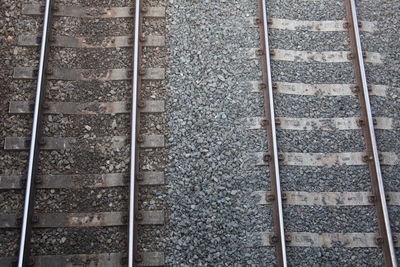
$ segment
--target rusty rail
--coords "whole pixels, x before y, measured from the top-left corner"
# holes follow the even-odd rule
[[[271,181],[271,195],[267,196],[267,199],[272,203],[274,230],[274,236],[272,237],[272,241],[275,245],[277,261],[277,265],[287,267],[286,252],[286,243],[283,218],[282,195],[281,190],[279,170],[279,158],[277,144],[274,109],[272,75],[270,61],[270,50],[268,36],[268,14],[265,0],[259,0],[259,21],[261,41],[261,49],[262,59],[261,61],[262,65],[263,81],[261,85],[264,95],[264,110],[265,118],[263,123],[266,129],[268,141],[268,154],[266,154],[264,160],[269,164],[269,168]]]
[[[376,141],[373,121],[366,76],[363,57],[365,56],[362,51],[359,29],[359,23],[357,17],[356,6],[354,0],[345,0],[347,20],[346,26],[349,32],[352,50],[351,57],[354,63],[356,84],[355,89],[359,97],[361,112],[360,124],[361,124],[366,144],[366,154],[364,158],[369,167],[374,198],[370,199],[375,202],[377,213],[380,235],[377,240],[378,244],[382,244],[386,266],[397,266],[397,262],[394,247],[390,224],[382,175],[378,150]]]

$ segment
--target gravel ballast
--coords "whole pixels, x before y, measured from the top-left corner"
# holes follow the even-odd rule
[[[247,249],[246,231],[259,231],[271,229],[271,207],[260,208],[256,206],[250,194],[261,186],[266,188],[267,174],[265,167],[255,168],[246,163],[249,152],[265,150],[265,132],[245,130],[240,125],[243,118],[257,116],[262,112],[262,97],[258,94],[250,94],[241,89],[243,80],[259,80],[261,76],[259,62],[245,58],[243,51],[247,51],[257,43],[258,33],[252,28],[235,23],[257,14],[257,4],[253,1],[200,2],[188,4],[183,1],[170,1],[168,25],[170,30],[170,41],[171,53],[168,100],[167,104],[170,134],[168,139],[169,155],[169,163],[167,167],[169,217],[167,224],[167,234],[166,263],[171,266],[184,265],[216,265],[231,266],[237,264],[273,263],[275,257],[273,248]],[[189,25],[183,24],[182,19],[202,17],[196,25],[194,18]],[[219,24],[216,18],[222,13],[227,22]],[[223,13],[224,9],[232,13]]]

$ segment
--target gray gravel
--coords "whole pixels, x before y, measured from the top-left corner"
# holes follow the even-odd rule
[[[335,233],[341,233],[346,232],[350,233],[369,232],[378,232],[378,227],[375,212],[376,210],[374,206],[335,207],[329,206],[284,206],[285,228],[287,232],[292,232]]]
[[[325,167],[314,167],[306,166],[302,167],[294,166],[281,166],[281,176],[287,178],[282,180],[282,186],[283,190],[294,191],[309,191],[322,192],[326,191],[339,192],[345,192],[370,191],[371,189],[369,173],[367,166],[345,166]]]
[[[80,6],[93,7],[93,3],[82,0],[60,0],[56,2],[60,4],[61,5],[73,5]],[[132,2],[128,0],[113,0],[113,6],[117,7],[122,6],[120,7],[128,6],[132,6]],[[95,7],[110,7],[110,2],[106,0],[96,0],[95,5],[96,3]],[[154,0],[149,1],[152,2],[154,2]]]
[[[23,207],[23,196],[20,191],[16,190],[9,190],[5,191],[0,191],[0,213],[5,214],[10,214],[22,211]]]
[[[126,125],[129,125],[129,114],[103,115],[72,115],[52,114],[43,116],[43,132],[44,136],[78,137],[82,137],[87,140],[90,137],[96,136],[100,137],[105,136],[128,136],[130,132]],[[30,135],[32,120],[31,115],[17,115],[15,119],[16,123],[11,127],[9,127],[6,136],[28,136]],[[59,100],[51,100],[57,102]]]
[[[39,159],[41,163],[39,167],[39,173],[48,174],[58,174],[75,172],[78,173],[104,173],[123,172],[127,171],[129,164],[129,146],[124,146],[119,150],[112,149],[108,144],[106,140],[100,142],[93,139],[89,140],[83,139],[78,141],[79,146],[77,146],[71,149],[47,151],[41,151]]]
[[[327,96],[299,96],[291,95],[277,94],[273,96],[276,108],[276,116],[284,117],[301,118],[323,118],[346,117],[355,117],[360,115],[360,112],[357,98],[352,96],[339,96],[335,97]]]
[[[234,29],[240,30],[240,27],[221,27],[219,24],[215,25],[213,29],[216,29],[212,36],[212,40],[208,40],[211,38],[208,28],[207,24],[193,25],[188,25],[184,24],[182,25],[168,25],[169,28],[174,31],[170,34],[176,35],[180,35],[181,41],[189,44],[200,46],[208,45],[212,45],[215,49],[219,48],[223,51],[225,46],[234,46],[238,48],[254,48],[259,46],[258,38],[254,38],[254,36],[259,34],[259,31],[257,27],[248,27],[246,31],[242,31],[238,39]],[[188,49],[185,46],[184,49],[180,50],[180,54],[181,53]],[[175,43],[170,43],[170,47],[175,47]],[[196,31],[196,34],[187,34],[192,31]],[[225,43],[225,40],[230,40],[229,43]],[[238,55],[233,55],[234,57],[238,57]]]
[[[329,153],[352,152],[356,152],[363,151],[365,146],[363,139],[360,139],[360,131],[355,130],[351,131],[296,131],[280,130],[277,132],[278,144],[280,151],[285,152],[315,153]],[[340,142],[336,140],[344,140]]]
[[[97,69],[130,69],[132,62],[131,53],[131,49],[127,48],[106,48],[102,49],[92,48],[88,49],[66,48],[52,48],[49,56],[50,56],[52,64],[48,67],[68,68]]]
[[[392,230],[394,233],[398,233],[400,230],[400,222],[399,218],[400,214],[400,207],[398,206],[390,206],[388,210],[389,210],[389,213],[391,221]]]
[[[389,151],[398,153],[400,152],[399,133],[399,129],[398,127],[393,130],[377,130],[376,132],[376,136],[379,143],[379,150],[382,151]]]
[[[313,1],[303,1],[289,0],[285,1],[275,0],[267,1],[267,5],[270,17],[279,18],[291,19],[306,20],[340,20],[344,19],[345,9],[342,1],[335,0]]]
[[[0,238],[2,241],[2,248],[0,252],[0,256],[2,257],[6,257],[15,256],[18,249],[20,232],[19,230],[11,229],[13,230],[6,229],[8,230],[4,230],[0,231]]]
[[[333,32],[321,32],[299,31],[275,30],[270,30],[270,48],[289,49],[289,50],[310,51],[350,51],[350,47],[348,35],[347,31],[331,33]]]
[[[101,19],[97,18],[87,18],[61,17],[56,17],[53,24],[55,25],[56,31],[53,33],[58,35],[77,36],[88,36],[99,35],[100,32],[102,36],[110,36],[129,35],[132,30],[132,18],[121,18],[113,19],[105,18]]]
[[[259,256],[264,251],[263,261],[272,262],[275,257],[273,249],[247,249],[246,235],[248,231],[259,231],[271,229],[271,207],[257,207],[250,195],[254,191],[265,186],[267,179],[265,168],[254,168],[247,164],[247,152],[265,150],[265,133],[245,130],[240,125],[242,118],[259,115],[262,110],[262,95],[244,93],[242,80],[257,80],[261,78],[259,65],[257,61],[246,59],[245,52],[254,47],[258,37],[253,28],[243,27],[224,27],[228,25],[234,26],[236,21],[240,21],[241,17],[235,18],[235,6],[246,13],[251,10],[250,14],[255,14],[257,9],[254,3],[233,1],[215,2],[194,2],[191,8],[188,3],[180,1],[170,1],[170,16],[168,22],[170,30],[170,44],[172,56],[170,63],[171,73],[168,77],[170,85],[168,93],[168,112],[170,135],[168,139],[169,153],[169,163],[167,167],[169,214],[166,239],[168,243],[166,258],[168,265],[212,265],[231,266],[235,264],[255,264],[260,260]],[[222,18],[227,18],[226,23],[218,24],[218,19],[205,19],[209,17],[217,18],[224,9],[232,10],[233,14],[227,14]],[[196,25],[182,25],[181,17],[192,20],[201,15],[203,19]]]
[[[388,191],[399,192],[400,188],[400,182],[398,178],[398,174],[400,173],[400,166],[398,165],[394,166],[382,166],[382,171],[383,177],[385,177],[384,181],[385,183],[385,190]]]
[[[349,62],[343,63],[303,63],[283,61],[272,61],[271,66],[273,70],[273,76],[276,81],[294,82],[309,83],[336,83],[338,84],[343,83],[347,84],[350,83],[354,83],[353,65]]]
[[[10,174],[20,174],[26,167],[27,166],[28,154],[27,152],[8,152],[3,154],[2,159],[1,167],[3,171],[3,174],[9,175]],[[3,141],[0,144],[2,148],[4,145]]]
[[[166,243],[164,238],[166,234],[165,231],[165,227],[146,225],[147,226],[139,225],[138,232],[138,239],[139,237],[138,246],[139,251],[165,251],[165,247],[169,244]]]
[[[63,115],[48,115],[44,116],[43,131],[44,136],[80,137],[84,139],[88,139],[95,136],[99,137],[114,136],[129,136],[130,132],[126,125],[128,125],[130,120],[130,114],[106,115]]]
[[[105,253],[103,251],[112,252],[126,252],[127,245],[126,242],[126,227],[90,227],[86,228],[63,228],[41,229],[35,230],[32,237],[33,251],[34,255],[47,255],[80,254]]]
[[[341,266],[352,267],[356,261],[357,266],[383,266],[383,257],[382,250],[378,248],[354,248],[350,249],[346,248],[313,248],[293,247],[289,247],[287,250],[289,266],[311,266],[315,267],[320,266],[332,267]]]
[[[59,213],[82,212],[86,213],[97,212],[105,212],[126,211],[128,208],[127,204],[128,198],[128,191],[126,187],[118,187],[114,188],[99,188],[87,190],[88,189],[80,189],[76,190],[66,189],[37,190],[35,197],[35,211],[39,213]]]

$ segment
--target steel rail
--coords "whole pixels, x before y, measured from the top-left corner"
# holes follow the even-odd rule
[[[364,135],[367,145],[367,159],[370,170],[371,176],[372,189],[376,200],[377,213],[380,231],[383,243],[383,248],[385,260],[387,266],[397,266],[397,261],[394,246],[387,206],[383,180],[375,134],[370,101],[369,97],[367,80],[365,70],[362,48],[355,2],[354,0],[345,0],[349,32],[353,51],[353,55],[355,67],[357,84],[360,90],[360,102],[362,110],[361,114],[366,124],[363,125]]]
[[[141,47],[140,41],[141,37],[141,22],[142,18],[141,14],[142,2],[141,0],[136,0],[135,4],[134,25],[133,63],[132,92],[131,117],[131,133],[130,162],[129,212],[128,239],[128,267],[136,266],[136,262],[140,261],[140,256],[137,251],[137,242],[138,238],[137,236],[138,226],[136,222],[136,218],[138,215],[137,197],[138,199],[138,186],[136,182],[139,167],[138,162],[138,151],[137,146],[138,132],[139,116],[137,112],[138,98],[138,91],[141,85],[141,80],[139,75]]]
[[[275,243],[277,258],[277,265],[287,267],[286,250],[286,240],[284,228],[283,213],[282,196],[279,169],[279,161],[276,132],[274,108],[273,93],[272,74],[270,60],[270,53],[268,27],[268,16],[266,4],[266,0],[259,0],[260,9],[260,18],[263,22],[260,26],[261,30],[261,43],[263,50],[262,65],[263,69],[264,99],[264,112],[267,117],[268,150],[270,154],[269,161],[272,192],[273,196],[271,200],[273,206],[274,228],[274,238],[273,242]]]
[[[17,266],[20,267],[26,266],[29,260],[30,252],[30,244],[32,228],[31,222],[32,218],[34,202],[35,182],[35,178],[37,173],[39,149],[41,135],[42,113],[42,106],[46,81],[45,77],[47,65],[47,57],[49,46],[48,42],[51,28],[51,18],[52,0],[46,0],[44,12],[42,37],[41,40],[40,57],[37,81],[36,93],[33,117],[32,131],[27,173],[24,206],[22,222],[21,235]]]

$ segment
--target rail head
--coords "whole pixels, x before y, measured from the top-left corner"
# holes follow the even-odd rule
[[[39,141],[41,137],[42,102],[43,102],[46,79],[47,57],[49,46],[49,39],[51,28],[52,11],[53,1],[51,0],[46,0],[44,12],[40,53],[39,66],[37,78],[37,83],[33,117],[31,140],[26,181],[26,186],[22,222],[20,243],[17,266],[20,267],[26,266],[29,260],[30,252],[31,228],[31,217],[33,212],[34,200],[35,184],[34,182],[38,167]]]
[[[137,248],[137,227],[136,217],[138,213],[137,199],[138,191],[138,185],[136,182],[138,170],[138,148],[136,140],[138,136],[139,122],[137,110],[138,100],[138,94],[141,84],[141,78],[139,74],[140,70],[141,52],[141,46],[140,42],[141,36],[142,12],[142,0],[136,0],[135,3],[134,28],[133,37],[134,42],[133,45],[133,62],[132,85],[132,94],[131,117],[131,129],[130,174],[129,197],[129,212],[128,235],[128,267],[136,266],[138,261],[140,261],[141,257],[138,253]]]
[[[261,43],[263,50],[262,64],[263,80],[265,85],[264,96],[264,112],[270,123],[267,124],[268,151],[271,151],[269,157],[269,161],[273,201],[272,200],[273,210],[274,232],[275,232],[274,241],[276,249],[277,261],[278,266],[287,267],[286,250],[286,240],[283,217],[283,210],[281,186],[279,170],[279,160],[275,122],[275,116],[273,94],[273,89],[271,65],[268,26],[268,15],[267,4],[265,0],[259,0],[260,22],[260,27]]]

